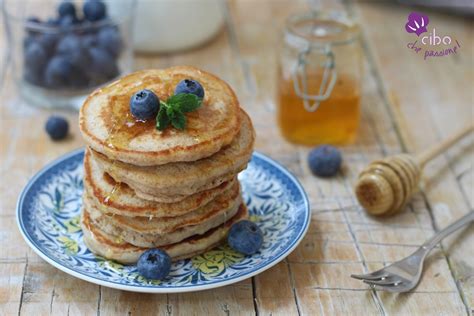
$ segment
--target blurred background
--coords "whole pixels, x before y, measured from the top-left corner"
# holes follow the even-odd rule
[[[72,131],[68,135],[80,144],[76,128],[77,111],[89,92],[132,71],[149,68],[160,68],[183,64],[196,66],[221,76],[236,90],[243,107],[257,117],[264,115],[272,119],[266,122],[283,141],[282,146],[289,144],[315,145],[325,143],[340,145],[353,144],[361,135],[360,122],[364,122],[364,108],[375,91],[383,91],[384,97],[395,96],[399,100],[406,75],[413,74],[413,79],[422,82],[422,75],[413,72],[419,67],[422,72],[428,63],[447,70],[452,62],[472,67],[472,28],[473,2],[467,0],[441,1],[400,0],[396,1],[238,0],[117,0],[111,1],[1,0],[2,15],[0,84],[2,89],[3,117],[16,117],[34,121],[31,126],[39,136],[49,115],[65,115]],[[438,26],[436,30],[459,40],[462,46],[460,54],[426,62],[405,46],[415,37],[404,30],[407,17],[411,11],[421,11],[430,17],[430,26]],[[383,82],[379,82],[381,73],[374,69],[380,66],[388,71]],[[400,84],[395,94],[391,82]],[[458,98],[470,97],[465,91]],[[377,82],[370,82],[375,75]]]

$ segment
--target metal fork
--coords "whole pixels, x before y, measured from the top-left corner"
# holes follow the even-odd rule
[[[374,272],[368,274],[358,275],[352,274],[351,277],[361,280],[377,290],[383,290],[391,292],[406,292],[416,287],[419,282],[422,272],[424,260],[428,253],[443,239],[450,234],[462,227],[474,221],[474,211],[471,211],[439,232],[426,242],[411,255],[403,259]]]

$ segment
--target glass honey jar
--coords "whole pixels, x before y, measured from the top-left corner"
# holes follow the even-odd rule
[[[327,144],[346,144],[354,141],[359,125],[362,66],[361,49],[359,41],[359,27],[341,13],[326,13],[312,12],[312,13],[292,15],[287,20],[280,49],[277,94],[277,118],[280,129],[284,137],[290,142],[308,145]]]

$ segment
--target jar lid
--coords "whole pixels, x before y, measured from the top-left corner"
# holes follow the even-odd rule
[[[311,12],[309,13],[300,13],[289,16],[286,22],[286,27],[285,32],[287,41],[291,46],[300,47],[304,47],[310,45],[315,46],[338,45],[349,44],[358,38],[359,32],[359,26],[350,19],[343,12]]]

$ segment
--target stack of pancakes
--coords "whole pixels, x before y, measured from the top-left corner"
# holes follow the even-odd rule
[[[80,113],[80,128],[87,145],[84,162],[84,193],[81,225],[84,233],[84,241],[90,250],[102,256],[124,263],[134,263],[147,248],[159,248],[165,250],[174,259],[188,258],[205,251],[221,243],[233,223],[249,216],[242,200],[237,174],[245,168],[251,156],[255,135],[251,120],[241,108],[233,91],[225,82],[210,74],[192,67],[174,67],[162,70],[147,70],[134,73],[92,93],[85,102]],[[175,87],[182,79],[192,79],[201,83],[205,91],[202,106],[197,110],[186,114],[187,123],[184,131],[170,127],[163,131],[156,130],[156,120],[138,121],[130,114],[129,101],[132,95],[142,89],[152,90],[163,102],[173,93]]]

